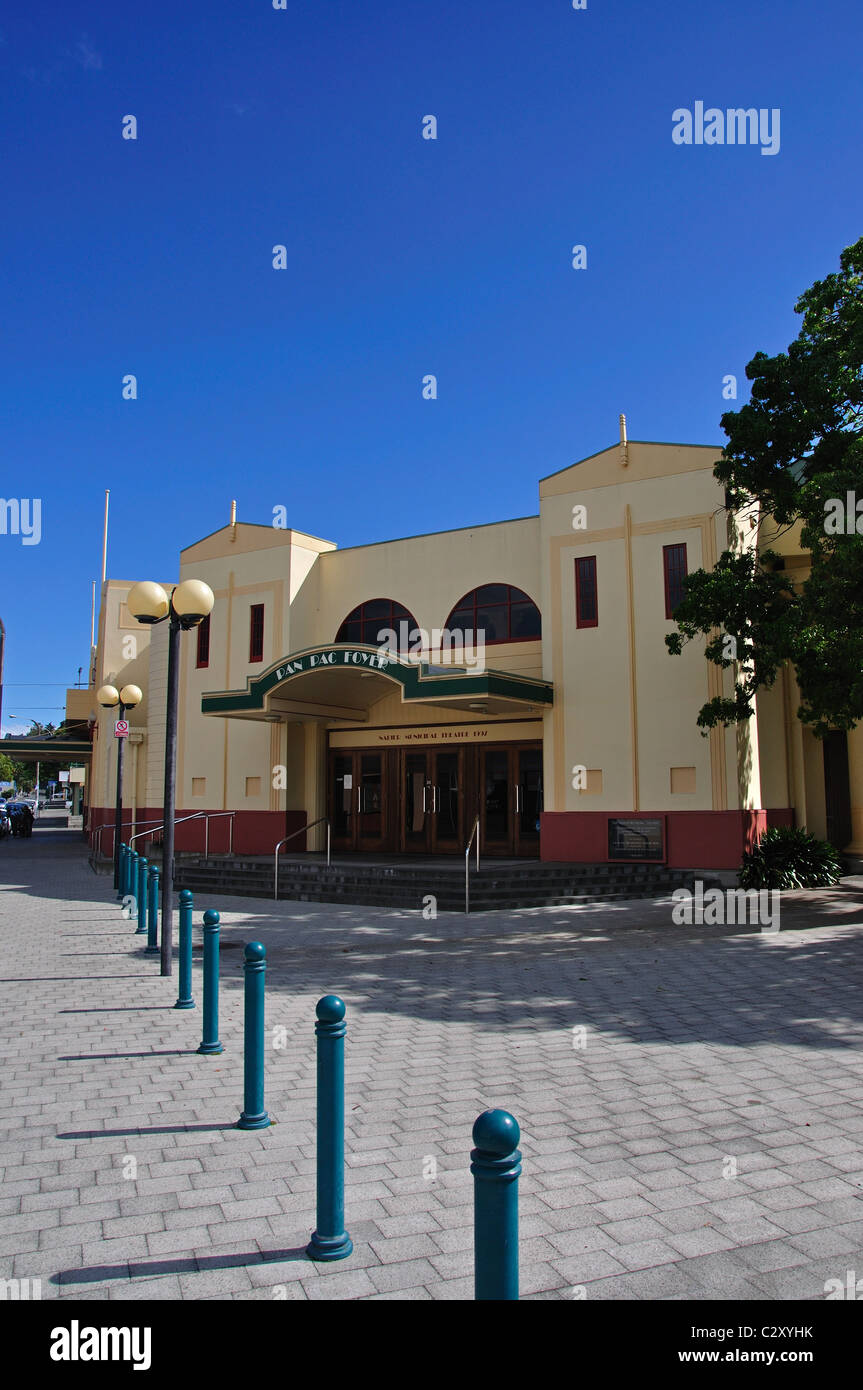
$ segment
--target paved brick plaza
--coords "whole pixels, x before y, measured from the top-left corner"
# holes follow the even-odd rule
[[[522,1125],[521,1295],[598,1299],[824,1299],[824,1281],[863,1267],[863,880],[848,880],[839,890],[785,896],[779,936],[748,928],[674,927],[667,902],[601,909],[541,909],[424,921],[419,913],[231,899],[195,904],[220,908],[223,926],[222,1057],[197,1057],[201,1026],[199,959],[195,968],[196,1011],[173,1012],[178,980],[164,980],[114,903],[110,879],[90,872],[79,834],[41,828],[31,840],[0,843],[0,922],[4,1124],[0,1275],[42,1279],[42,1298],[472,1298],[472,1192],[468,1164],[472,1122],[484,1107],[508,1107]],[[314,1221],[314,1004],[332,990],[348,1003],[346,1216],[356,1252],[342,1264],[314,1266],[302,1254]],[[286,1029],[284,1049],[268,1048],[266,1102],[278,1124],[257,1134],[233,1129],[242,1105],[242,952],[234,945],[257,937],[269,951],[267,1027]]]

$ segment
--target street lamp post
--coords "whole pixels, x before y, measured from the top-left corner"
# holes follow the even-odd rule
[[[179,644],[181,631],[195,627],[211,612],[215,602],[213,593],[207,584],[198,580],[185,580],[173,589],[170,598],[161,585],[148,581],[138,582],[129,592],[126,605],[138,622],[151,626],[169,620],[163,813],[163,865],[161,881],[161,976],[170,976],[172,972],[173,926],[173,891],[175,795],[179,676]]]
[[[126,685],[119,692],[113,685],[104,685],[97,693],[97,699],[102,708],[118,708],[118,719],[123,720],[127,710],[136,707],[144,697],[140,688],[134,685]],[[114,884],[115,890],[119,888],[119,866],[122,823],[123,767],[125,738],[117,737],[117,757],[115,819],[113,854],[114,866]]]

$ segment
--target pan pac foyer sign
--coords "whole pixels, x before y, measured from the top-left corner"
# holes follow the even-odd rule
[[[290,676],[324,668],[362,667],[380,671],[386,670],[391,663],[391,656],[378,652],[371,652],[367,650],[331,650],[308,653],[290,661],[276,670],[276,678],[280,681]]]

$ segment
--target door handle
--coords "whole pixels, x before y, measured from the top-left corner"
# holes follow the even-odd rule
[[[521,810],[520,802],[520,787],[518,783],[514,784],[515,798],[515,811],[517,815]]]

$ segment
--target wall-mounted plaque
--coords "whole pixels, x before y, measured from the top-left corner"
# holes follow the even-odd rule
[[[608,818],[608,857],[612,860],[652,860],[662,862],[664,858],[663,823],[661,819],[640,818],[636,819]]]

